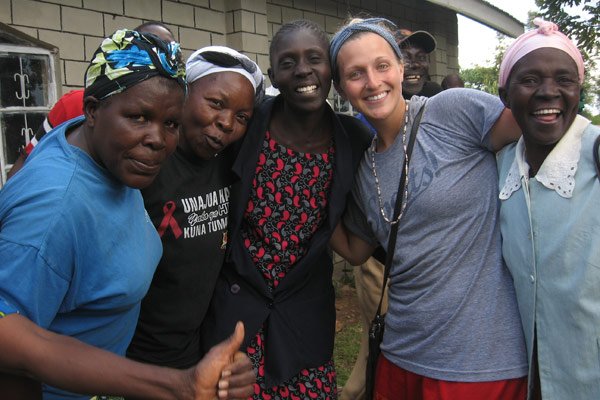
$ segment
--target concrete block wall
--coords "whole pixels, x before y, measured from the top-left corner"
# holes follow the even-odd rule
[[[458,70],[458,39],[456,14],[444,8],[419,0],[169,0],[0,0],[0,21],[24,33],[59,49],[59,94],[66,91],[83,85],[83,73],[86,64],[103,37],[122,27],[133,27],[150,20],[161,21],[168,25],[182,45],[184,58],[200,47],[210,45],[227,45],[242,51],[257,62],[265,73],[269,66],[268,53],[269,42],[274,33],[283,23],[300,18],[310,19],[320,24],[328,33],[333,34],[350,15],[383,16],[395,21],[399,26],[414,30],[425,28],[437,38],[438,48],[431,58],[431,68],[432,78],[439,82],[447,73]]]
[[[415,30],[426,30],[433,34],[438,43],[437,50],[431,55],[430,70],[433,79],[440,82],[447,73],[458,71],[458,34],[456,13],[441,7],[419,0],[404,0],[400,1],[380,0],[348,0],[344,1],[322,0],[267,0],[267,19],[269,40],[283,23],[300,18],[310,19],[320,24],[329,34],[333,34],[350,16],[383,16],[393,21],[400,27]]]
[[[243,51],[266,66],[267,56],[266,6],[264,0],[61,0],[0,0],[0,21],[32,37],[40,40],[58,49],[58,94],[83,86],[83,77],[87,63],[103,38],[122,27],[132,28],[144,22],[155,20],[165,23],[173,32],[177,40],[181,42],[184,58],[198,48],[209,45],[228,45]],[[231,25],[226,24],[230,20],[236,23]]]

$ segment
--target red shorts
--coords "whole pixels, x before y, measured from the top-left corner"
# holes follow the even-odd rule
[[[444,381],[425,377],[405,370],[395,365],[380,354],[376,372],[374,400],[501,400],[525,400],[527,393],[527,377],[514,379],[484,382],[458,382]]]

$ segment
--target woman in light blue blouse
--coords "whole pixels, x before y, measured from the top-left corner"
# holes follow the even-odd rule
[[[581,87],[584,77],[583,59],[573,42],[560,32],[555,24],[536,19],[539,28],[521,35],[507,50],[500,69],[500,96],[505,105],[511,109],[524,134],[519,142],[506,147],[498,156],[503,254],[514,280],[526,341],[530,367],[529,380],[529,397],[537,399],[600,399],[600,182],[594,161],[594,142],[600,135],[600,129],[577,114]]]

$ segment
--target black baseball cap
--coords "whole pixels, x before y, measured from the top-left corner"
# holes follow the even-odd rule
[[[436,49],[436,41],[434,37],[429,33],[421,30],[412,32],[412,31],[405,29],[400,29],[395,36],[398,43],[400,47],[410,44],[414,46],[421,47],[426,53],[430,53]]]

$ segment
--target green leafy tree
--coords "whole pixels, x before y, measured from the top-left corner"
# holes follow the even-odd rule
[[[540,11],[530,11],[528,17],[527,30],[536,28],[532,22],[536,16],[555,22],[562,32],[576,41],[584,56],[587,71],[583,87],[584,93],[582,97],[582,102],[585,107],[582,113],[590,119],[600,111],[600,73],[597,69],[600,50],[600,3],[596,0],[535,0]],[[497,34],[498,42],[493,60],[486,66],[477,65],[460,71],[461,76],[465,82],[465,86],[485,91],[492,94],[498,94],[497,82],[499,68],[504,52],[512,40],[501,34]],[[565,12],[565,7],[578,7],[582,12],[577,14],[572,8]]]
[[[461,70],[460,75],[465,83],[465,87],[477,89],[492,94],[498,94],[498,68],[494,66],[489,67],[477,65],[471,68]]]
[[[588,57],[598,53],[600,49],[600,2],[597,0],[536,0],[536,4],[540,10],[539,15],[545,19],[549,20],[557,24],[566,35],[576,40],[580,49]],[[567,8],[575,7],[582,12],[576,12]]]
[[[481,90],[491,94],[498,95],[498,79],[499,69],[503,55],[508,45],[508,37],[500,33],[496,35],[498,42],[495,49],[494,58],[492,61],[487,61],[492,64],[487,66],[477,65],[471,68],[461,69],[460,74],[465,83],[465,87]]]

